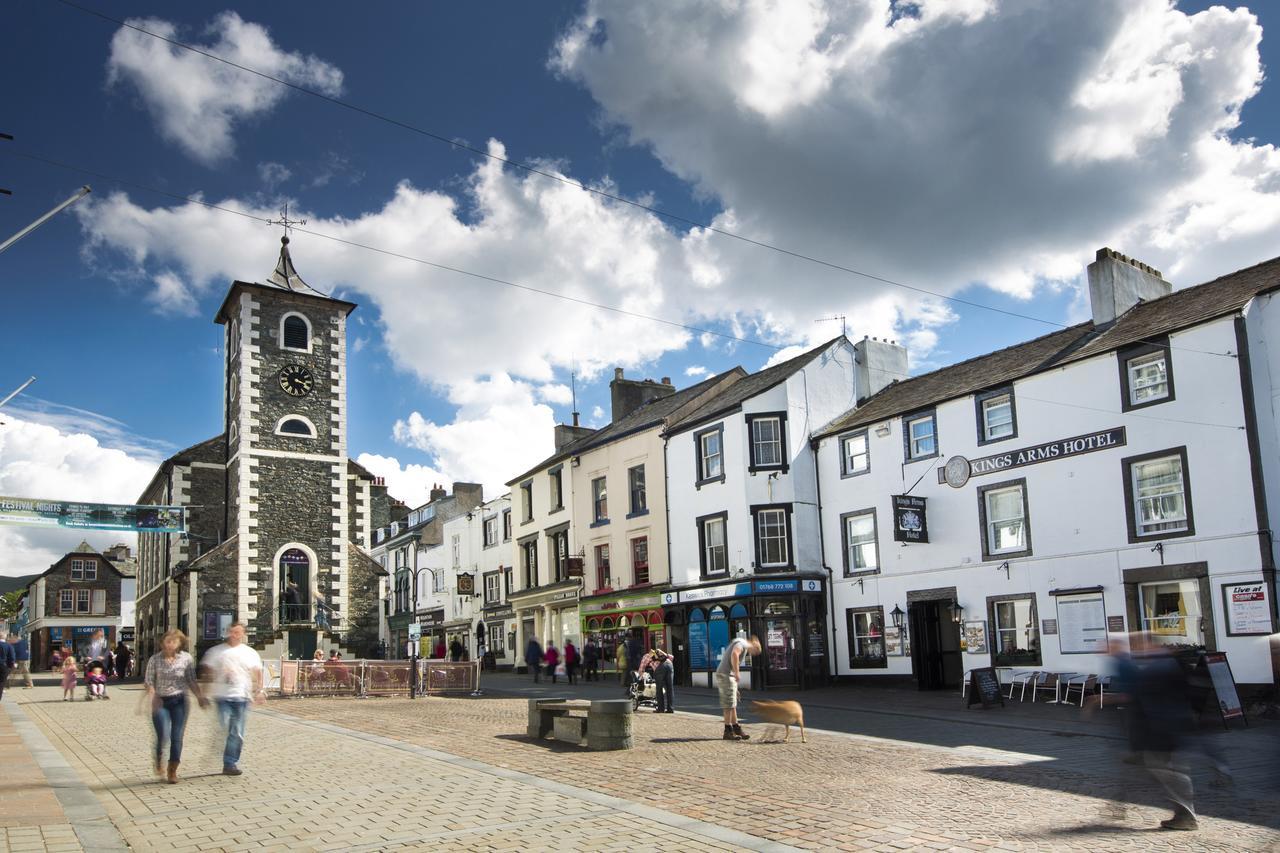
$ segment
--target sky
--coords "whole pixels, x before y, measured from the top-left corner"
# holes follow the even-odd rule
[[[25,1],[0,10],[10,41],[0,60],[7,86],[0,155],[0,237],[7,237],[88,182],[93,193],[0,256],[7,333],[0,340],[0,397],[34,374],[37,381],[0,411],[0,495],[131,503],[166,456],[220,432],[221,335],[212,318],[232,279],[265,280],[277,261],[280,208],[307,222],[291,234],[294,263],[309,285],[360,304],[348,325],[349,452],[413,504],[436,482],[481,481],[488,496],[552,450],[552,427],[578,409],[585,425],[607,424],[612,368],[682,386],[739,364],[752,371],[841,332],[889,338],[907,345],[912,373],[926,371],[1088,319],[1084,267],[1104,244],[1149,263],[1182,287],[1273,257],[1280,242],[1280,88],[1267,81],[1275,7],[1158,0],[846,0],[492,3],[391,5],[286,2],[254,4]],[[80,540],[80,535],[0,527],[0,574],[38,572]],[[257,75],[162,40],[168,38],[256,71]],[[101,548],[120,538],[101,531],[88,537]]]

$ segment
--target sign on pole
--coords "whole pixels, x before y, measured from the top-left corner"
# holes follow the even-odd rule
[[[178,506],[129,505],[88,503],[0,496],[0,524],[29,526],[116,530],[163,533],[185,533],[185,509]]]
[[[409,635],[409,639],[412,641],[416,641],[420,640],[422,633],[422,627],[420,622],[413,622],[408,625]]]

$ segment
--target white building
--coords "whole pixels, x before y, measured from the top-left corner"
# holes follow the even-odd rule
[[[480,620],[484,627],[480,634],[484,639],[484,650],[492,654],[496,668],[504,670],[514,668],[519,657],[517,645],[517,628],[514,610],[508,598],[514,583],[511,497],[510,492],[483,504],[478,516],[480,547],[474,570],[477,574],[477,592],[481,597],[481,609]]]
[[[763,659],[753,662],[751,678],[757,686],[808,685],[827,678],[827,579],[821,550],[814,459],[808,444],[813,431],[849,409],[855,401],[856,374],[855,347],[842,336],[785,362],[737,380],[701,404],[672,418],[664,433],[672,588],[663,593],[663,607],[681,673],[689,673],[693,684],[706,684],[731,636],[757,634],[764,645]]]
[[[1280,285],[1280,259],[1174,293],[1157,271],[1104,249],[1088,269],[1093,320],[915,378],[902,377],[823,429],[816,442],[826,565],[834,571],[835,646],[839,675],[911,675],[925,688],[958,685],[965,670],[991,665],[1089,674],[1107,672],[1107,632],[1147,630],[1167,644],[1226,651],[1238,683],[1272,682],[1267,636],[1275,630],[1274,567],[1269,520],[1280,488],[1280,450],[1272,406],[1280,379],[1280,362],[1266,342],[1280,339],[1270,291]]]

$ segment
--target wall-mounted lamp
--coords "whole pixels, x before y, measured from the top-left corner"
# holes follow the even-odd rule
[[[1007,581],[1010,577],[1010,563],[1007,561],[1003,561],[997,568],[998,571],[1002,570],[1005,572]]]
[[[901,629],[903,625],[904,613],[896,603],[894,608],[890,614],[893,626],[896,628]]]
[[[953,621],[958,624],[963,622],[964,614],[964,609],[957,601],[953,601],[949,606],[950,613]]]
[[[1163,542],[1157,542],[1151,549],[1152,552],[1158,553],[1160,557],[1161,565],[1164,565],[1164,553],[1165,547]]]
[[[875,427],[875,432],[878,437],[884,437],[890,435],[891,427],[887,422],[882,422]]]
[[[865,591],[864,586],[864,578],[858,577],[860,578],[856,578],[856,582],[858,583],[860,589],[860,593]]]

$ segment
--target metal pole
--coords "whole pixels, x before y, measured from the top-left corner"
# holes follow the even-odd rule
[[[420,640],[411,640],[411,674],[410,681],[410,699],[416,698],[417,678],[417,656]],[[417,606],[417,591],[419,570],[416,566],[417,558],[417,550],[415,546],[414,551],[414,567],[412,571],[413,584],[412,599],[412,618],[414,623],[418,623]]]
[[[0,254],[30,233],[38,228],[54,216],[91,192],[91,186],[85,185],[73,195],[27,226],[12,236],[0,245]]]

